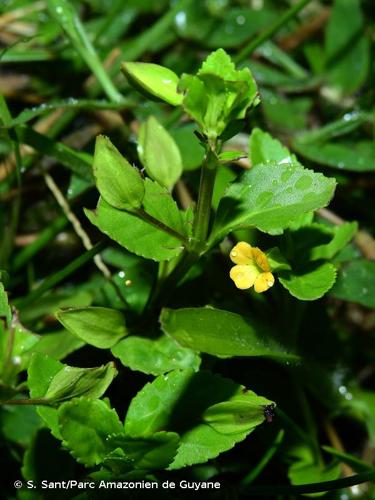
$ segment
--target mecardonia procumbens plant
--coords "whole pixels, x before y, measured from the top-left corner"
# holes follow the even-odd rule
[[[162,469],[177,469],[206,461],[233,447],[269,417],[273,402],[228,379],[200,369],[201,353],[227,358],[233,356],[266,357],[278,363],[299,363],[300,357],[295,339],[278,335],[271,323],[251,313],[245,315],[212,307],[165,308],[177,287],[214,254],[223,253],[228,294],[253,294],[245,290],[253,288],[256,293],[289,293],[299,300],[314,300],[323,296],[333,285],[336,272],[330,260],[351,238],[355,229],[350,225],[340,226],[340,234],[313,222],[313,212],[329,203],[335,188],[335,180],[305,168],[282,144],[260,129],[253,129],[249,139],[249,168],[243,171],[213,200],[216,179],[220,179],[221,169],[246,153],[232,150],[226,143],[246,120],[260,100],[256,84],[248,68],[236,69],[229,56],[221,49],[209,55],[195,75],[184,74],[180,77],[169,69],[149,63],[124,63],[122,69],[130,84],[146,96],[180,108],[182,114],[195,123],[195,134],[191,133],[192,148],[198,137],[203,153],[197,202],[183,211],[173,196],[174,187],[183,173],[182,153],[173,137],[154,115],[139,126],[137,146],[139,160],[135,167],[104,135],[97,138],[93,169],[100,197],[96,210],[86,210],[87,218],[102,232],[132,254],[141,274],[147,259],[158,262],[158,271],[153,275],[154,283],[139,290],[136,301],[131,295],[122,311],[98,307],[61,310],[57,317],[67,329],[85,342],[101,349],[107,349],[127,367],[155,376],[132,400],[123,423],[107,401],[98,400],[104,389],[93,392],[94,376],[84,372],[69,375],[76,381],[66,380],[59,374],[63,368],[40,356],[34,357],[29,370],[29,383],[32,387],[38,370],[50,370],[53,377],[49,386],[34,388],[35,397],[50,399],[57,407],[39,410],[42,418],[76,458],[88,467],[99,466],[109,477]],[[261,231],[266,247],[252,240],[249,229]],[[115,374],[109,365],[105,372],[108,382]],[[302,237],[314,230],[315,238]],[[76,390],[69,394],[68,384]]]

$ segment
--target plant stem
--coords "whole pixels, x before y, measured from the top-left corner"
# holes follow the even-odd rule
[[[233,58],[235,63],[239,63],[244,61],[247,57],[253,53],[256,48],[269,39],[285,24],[291,19],[297,15],[311,0],[301,0],[289,9],[272,24],[269,28],[265,30],[261,33],[253,40],[247,45]]]
[[[198,261],[204,250],[209,227],[212,197],[217,167],[217,159],[214,150],[214,146],[207,148],[206,158],[201,168],[201,175],[197,206],[193,228],[193,236],[191,245],[187,246],[176,265],[169,275],[157,286],[147,308],[158,308],[170,297],[176,287],[192,266]]]
[[[265,453],[261,459],[249,473],[245,476],[241,482],[241,485],[245,486],[251,484],[259,475],[271,460],[280,447],[284,437],[285,432],[282,428],[276,436],[271,446],[267,449]]]
[[[189,270],[199,259],[199,254],[193,251],[186,250],[182,254],[178,262],[170,274],[156,286],[153,296],[148,303],[147,308],[158,309],[166,302],[173,293],[176,287]]]
[[[196,214],[194,220],[193,233],[193,237],[196,243],[196,248],[200,251],[206,240],[209,226],[212,198],[216,173],[217,167],[217,159],[214,152],[208,148],[205,161],[202,166],[201,173],[199,192]]]
[[[17,399],[2,401],[0,403],[2,405],[36,405],[51,406],[51,403],[46,400],[42,398],[37,398],[39,399]]]

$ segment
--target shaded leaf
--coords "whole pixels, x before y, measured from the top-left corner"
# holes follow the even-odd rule
[[[150,339],[133,336],[123,340],[112,348],[112,354],[116,357],[120,359],[121,363],[131,369],[154,375],[159,375],[178,368],[192,368],[196,370],[199,368],[200,360],[199,356],[189,349],[182,347],[169,337],[164,335],[156,339]]]
[[[72,308],[59,311],[56,315],[57,318],[67,330],[85,342],[99,348],[107,349],[113,346],[123,337],[127,335],[127,331],[123,314],[118,310],[101,307],[89,307],[87,308]]]
[[[338,275],[336,283],[330,294],[335,297],[344,300],[357,303],[370,308],[375,308],[375,262],[363,259],[359,259],[348,263],[349,264],[343,266]]]
[[[363,16],[361,10],[361,5],[359,0],[335,0],[330,18],[325,33],[325,46],[328,68],[328,77],[330,84],[338,88],[342,93],[347,94],[351,93],[358,89],[366,79],[369,68],[370,60],[370,48],[369,41],[364,33],[363,20]]]
[[[250,317],[248,318],[232,312],[211,308],[187,308],[174,310],[163,308],[160,319],[163,331],[170,335],[182,345],[197,351],[204,352],[217,356],[263,356],[283,360],[299,359],[293,354],[288,352],[272,340],[272,333],[265,323]]]
[[[179,444],[179,437],[178,433],[161,431],[148,436],[133,438],[123,434],[110,436],[107,443],[116,451],[109,454],[104,461],[104,465],[111,466],[115,464],[116,468],[127,469],[139,469],[146,470],[165,469],[173,460],[177,452]],[[122,453],[117,453],[120,449]]]
[[[122,425],[115,410],[109,408],[104,401],[81,398],[62,404],[58,410],[58,418],[59,426],[64,445],[77,460],[79,462],[89,467],[99,464],[112,449],[108,441],[110,435],[122,432]]]
[[[264,420],[263,405],[269,403],[265,398],[261,398],[250,392],[248,396],[245,388],[232,381],[207,372],[201,372],[195,373],[191,370],[179,370],[157,378],[142,389],[132,401],[125,420],[125,433],[135,437],[144,436],[166,429],[172,431],[177,431],[180,435],[180,444],[176,457],[168,469],[176,469],[196,463],[202,463],[233,447],[235,443],[242,440],[260,423]],[[250,406],[253,401],[255,406],[259,403],[258,410],[254,412],[254,419],[248,414],[248,419],[239,426],[239,431],[235,433],[236,423],[236,417],[229,408],[224,412],[213,406],[232,399],[248,400]],[[222,433],[215,429],[215,424],[219,429],[228,431],[229,426],[232,433]],[[242,419],[237,415],[237,421]]]
[[[362,172],[371,171],[375,170],[375,144],[371,141],[363,141],[353,142],[349,141],[343,142],[308,143],[296,138],[293,142],[293,148],[299,153],[306,158],[320,164],[339,169]]]

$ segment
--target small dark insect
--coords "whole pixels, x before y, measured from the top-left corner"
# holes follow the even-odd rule
[[[272,403],[272,404],[264,406],[264,415],[266,419],[267,422],[270,423],[272,422],[274,417],[275,417],[275,409],[276,405]]]

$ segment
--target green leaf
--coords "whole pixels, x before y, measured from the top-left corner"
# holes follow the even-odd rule
[[[127,335],[127,331],[123,314],[118,310],[101,307],[88,307],[86,308],[71,308],[60,311],[56,314],[57,318],[64,327],[73,334],[87,343],[96,347],[104,349],[110,348],[116,344],[120,339]]]
[[[108,440],[108,444],[116,451],[109,454],[104,461],[104,465],[110,467],[114,470],[114,464],[117,469],[119,466],[123,469],[133,469],[150,470],[165,469],[173,460],[177,452],[179,444],[179,437],[178,433],[161,431],[149,436],[135,438],[129,437],[123,434],[117,435],[112,435]],[[122,453],[117,453],[120,449]]]
[[[24,328],[24,327],[13,318],[13,323],[10,329],[4,331],[0,337],[0,367],[1,377],[7,384],[12,385],[16,380],[16,375],[27,368],[29,363],[30,357],[34,347],[38,342],[40,337]],[[11,352],[9,353],[8,348],[11,347]]]
[[[349,141],[341,142],[323,142],[309,143],[302,139],[297,137],[292,143],[295,150],[304,157],[319,164],[347,171],[363,172],[375,170],[375,146],[373,141],[359,141],[355,142]]]
[[[58,332],[43,334],[38,341],[33,347],[31,352],[36,352],[41,354],[45,354],[54,359],[59,360],[64,359],[67,355],[83,346],[84,342],[68,331],[63,330]]]
[[[170,130],[170,133],[179,148],[182,160],[183,168],[186,171],[197,169],[202,165],[205,153],[204,147],[202,146],[194,132],[197,128],[195,124],[189,123]]]
[[[253,430],[255,426],[264,421],[263,405],[271,402],[264,398],[258,398],[259,407],[254,420],[249,416],[247,424],[240,424],[241,431],[227,434],[214,429],[216,424],[221,430],[227,430],[229,424],[220,425],[216,416],[220,410],[214,408],[208,412],[209,408],[229,400],[238,398],[251,401],[256,405],[256,397],[253,392],[246,396],[247,390],[232,381],[207,372],[201,372],[195,373],[191,370],[180,370],[156,378],[153,382],[146,385],[131,402],[125,421],[125,432],[131,436],[138,437],[164,429],[173,431],[178,430],[180,437],[180,445],[175,459],[168,469],[178,469],[187,465],[204,462],[233,447],[235,443],[242,440]],[[226,417],[236,419],[232,416],[229,411]]]
[[[316,300],[320,298],[332,288],[336,278],[336,268],[331,263],[325,262],[326,263],[316,262],[318,263],[313,263],[298,271],[286,271],[279,275],[279,281],[293,296],[301,300]]]
[[[309,125],[309,121],[310,111],[313,105],[313,100],[309,97],[297,97],[293,94],[293,98],[288,98],[281,95],[281,92],[274,91],[263,87],[262,92],[262,108],[266,121],[273,130],[277,131],[282,136],[294,134],[306,129]],[[301,92],[310,88],[314,85],[314,81],[311,77],[304,80],[295,80],[281,73],[281,78],[277,77],[278,81],[275,86],[279,88],[293,89],[294,91]],[[254,72],[256,78],[259,85],[265,80],[264,84],[270,84],[269,79],[259,78],[253,63],[250,66]],[[270,66],[267,66],[266,73],[270,72]],[[275,72],[272,68],[271,73]]]
[[[61,405],[58,411],[58,418],[59,426],[64,445],[77,460],[79,462],[89,467],[100,464],[111,449],[108,440],[109,436],[113,434],[119,434],[123,432],[122,425],[115,410],[109,408],[107,404],[103,401],[84,398],[79,398]]]
[[[297,164],[299,163],[296,157],[279,141],[266,132],[265,132],[258,128],[254,128],[249,138],[249,160],[253,166],[259,164],[274,161],[278,163],[292,163]]]
[[[164,335],[156,339],[149,339],[141,337],[133,336],[123,340],[112,348],[112,354],[119,359],[123,365],[129,367],[130,369],[140,371],[147,374],[159,375],[178,368],[192,368],[197,371],[201,362],[199,356],[189,349],[182,347],[169,337]]]
[[[150,261],[146,261],[142,258],[128,252],[124,249],[120,248],[108,247],[102,254],[103,260],[110,265],[116,267],[120,271],[112,277],[121,289],[121,291],[132,310],[138,313],[142,312],[146,304],[154,282],[155,264]],[[106,292],[111,293],[115,298],[115,291],[109,282],[106,286]],[[128,279],[131,283],[130,286],[125,285]]]
[[[221,165],[217,172],[215,179],[214,189],[212,197],[212,206],[216,211],[221,199],[224,194],[230,183],[234,181],[237,175],[235,171],[230,167],[225,165]]]
[[[52,379],[58,372],[64,368],[64,364],[45,355],[35,353],[32,357],[28,369],[27,383],[30,391],[31,398],[36,399],[42,398],[45,394]],[[37,412],[56,438],[61,439],[58,423],[57,409],[49,407],[39,406],[37,408]]]
[[[227,163],[238,160],[247,156],[246,155],[243,151],[223,151],[223,152],[219,154],[218,158],[220,162],[225,163]]]
[[[87,210],[85,212],[91,223],[95,225],[105,234],[130,251],[142,257],[158,261],[170,260],[180,254],[182,250],[181,242],[176,238],[166,233],[161,229],[151,225],[137,216],[111,207],[105,200],[100,199],[96,210],[92,212]],[[145,179],[145,196],[143,202],[145,211],[176,231],[184,235],[184,227],[181,215],[176,204],[170,194],[155,182]]]
[[[147,173],[150,177],[169,190],[171,190],[181,175],[183,167],[180,152],[174,140],[164,127],[159,123],[155,117],[150,116],[146,122],[141,127],[139,132],[138,147],[138,153],[141,161]]]
[[[370,47],[369,40],[364,31],[364,19],[361,10],[361,4],[359,0],[335,0],[330,18],[325,33],[325,50],[327,59],[329,84],[339,89],[340,93],[350,94],[356,91],[365,81],[368,73],[370,62]]]
[[[375,262],[363,259],[355,260],[343,266],[338,275],[337,281],[334,287],[331,291],[330,295],[340,299],[361,304],[366,307],[375,308]]]
[[[3,283],[0,282],[0,319],[4,318],[8,326],[10,325],[11,319],[12,316],[10,307],[8,301],[7,293],[5,291]]]
[[[174,106],[182,104],[183,96],[177,92],[178,77],[174,72],[169,69],[159,65],[151,63],[133,62],[128,62],[126,63],[122,63],[121,68],[123,72],[129,81],[129,83],[139,90],[145,92],[147,96],[154,96]]]
[[[202,463],[233,447],[235,443],[241,441],[253,430],[255,426],[264,421],[263,405],[271,402],[263,398],[258,398],[252,393],[246,396],[247,390],[243,387],[228,379],[206,372],[195,373],[191,370],[179,370],[159,377],[144,387],[131,402],[125,421],[125,431],[128,435],[136,437],[145,436],[163,430],[177,431],[180,435],[180,444],[176,457],[168,469],[177,469],[191,464]],[[235,415],[228,406],[227,412],[222,412],[219,418],[220,410],[216,405],[232,400],[232,398],[259,404],[255,418],[249,417],[245,425],[240,425],[240,431],[231,433],[222,433],[215,429],[215,425],[221,430],[227,430],[231,426],[231,431],[235,430],[236,424],[232,420],[241,420],[240,415]]]
[[[29,445],[35,434],[43,425],[43,423],[37,413],[36,407],[30,406],[2,405],[0,412],[0,430],[2,437],[25,448]]]
[[[264,164],[259,164],[244,173],[234,182],[230,185],[220,203],[209,245],[220,240],[228,233],[236,229],[254,226],[260,230],[272,234],[279,233],[301,214],[327,205],[332,197],[335,186],[335,180],[327,178],[320,174],[304,168],[298,164],[292,163],[279,164],[275,162],[271,162]]]
[[[371,114],[365,111],[361,111],[355,110],[344,114],[339,118],[329,122],[319,127],[299,132],[296,138],[298,142],[309,143],[323,143],[331,141],[331,140],[345,135],[358,129],[367,123],[373,123],[373,118]]]
[[[118,209],[130,210],[139,208],[142,204],[145,193],[145,189],[143,180],[138,170],[130,165],[111,142],[108,137],[102,136],[98,136],[96,141],[93,168],[98,190],[107,203]]]
[[[231,121],[244,118],[248,107],[258,104],[257,87],[249,69],[245,68],[237,71],[228,54],[221,48],[209,55],[202,65],[196,76],[184,74],[180,79],[179,87],[184,93],[183,105],[185,110],[200,126],[204,134],[210,139],[214,139],[222,134]]]
[[[339,478],[341,473],[340,465],[336,460],[329,465],[319,464],[308,446],[302,444],[300,445],[295,445],[289,452],[290,457],[288,461],[292,462],[289,468],[288,473],[291,483],[296,485],[301,484],[317,483],[332,480]],[[317,496],[322,496],[322,494],[318,494]]]
[[[272,248],[266,252],[267,259],[270,266],[271,272],[286,270],[290,270],[291,266],[290,265],[277,247],[273,247],[275,248]]]
[[[334,226],[332,229],[333,238],[328,244],[322,245],[316,247],[311,250],[310,260],[331,259],[343,248],[350,242],[358,230],[358,226],[357,222],[348,222],[342,224],[338,226]]]
[[[190,348],[196,351],[203,352],[217,356],[262,356],[282,360],[295,360],[299,357],[288,352],[275,342],[271,337],[272,333],[265,323],[250,317],[248,318],[232,312],[207,307],[207,308],[166,309],[162,310],[160,319],[163,331],[170,335],[182,345]]]
[[[206,35],[202,38],[202,43],[211,48],[215,48],[219,46],[225,48],[232,48],[237,47],[253,37],[255,37],[258,31],[267,27],[272,20],[277,16],[277,11],[265,8],[257,10],[253,8],[238,8],[231,6],[230,10],[225,9],[222,16],[216,16],[209,19],[208,16],[204,16],[205,20],[213,21],[213,25]],[[225,3],[215,2],[216,5],[226,7]],[[196,12],[197,6],[196,4],[191,8]]]

